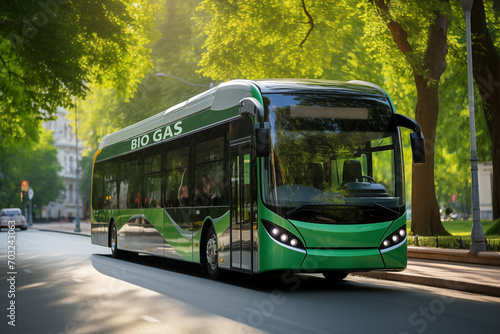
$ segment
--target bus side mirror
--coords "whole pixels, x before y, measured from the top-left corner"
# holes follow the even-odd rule
[[[256,142],[256,156],[259,157],[269,157],[271,152],[271,132],[269,128],[257,128],[256,130],[255,128]]]
[[[395,114],[395,117],[397,126],[408,128],[413,130],[414,132],[410,134],[412,151],[413,157],[413,163],[425,163],[425,142],[423,134],[420,129],[419,124],[414,120],[407,116],[399,114]]]
[[[413,163],[425,163],[425,142],[424,137],[422,132],[412,132],[414,133],[410,133],[413,158]]]

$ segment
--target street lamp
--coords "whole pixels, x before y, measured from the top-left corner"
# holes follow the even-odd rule
[[[474,106],[473,74],[471,32],[471,12],[474,0],[460,0],[465,14],[466,28],[467,60],[468,84],[469,106],[469,112],[471,151],[470,162],[471,160],[471,177],[472,199],[472,212],[473,220],[471,232],[471,243],[470,254],[476,254],[486,250],[486,247],[484,234],[480,219],[479,195],[478,182],[478,160],[476,146],[475,115]]]
[[[187,84],[194,86],[207,87],[211,88],[213,87],[213,83],[211,81],[210,85],[205,85],[193,83],[187,81],[183,79],[176,76],[175,76],[168,74],[162,73],[158,73],[154,75],[156,76],[160,76],[171,77],[179,80]]]
[[[77,119],[77,108],[76,99],[75,101],[75,126],[76,148],[76,190],[75,188],[76,194],[76,208],[75,227],[74,232],[81,232],[80,223],[79,206],[80,208],[79,195],[79,176],[78,167],[79,169],[78,159],[79,155],[78,150],[78,134],[77,130],[78,126]]]

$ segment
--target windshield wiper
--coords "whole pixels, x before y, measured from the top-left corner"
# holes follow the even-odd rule
[[[295,213],[305,208],[310,207],[311,207],[311,204],[303,204],[285,213],[285,218],[289,218],[291,216]]]
[[[372,206],[373,206],[378,208],[384,211],[393,215],[395,220],[396,219],[399,218],[400,214],[400,213],[390,208],[380,204],[376,203],[373,203],[369,205]]]

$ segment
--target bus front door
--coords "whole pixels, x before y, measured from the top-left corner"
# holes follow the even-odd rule
[[[252,270],[252,221],[251,176],[250,142],[246,142],[231,146],[231,236],[231,268],[243,270]]]

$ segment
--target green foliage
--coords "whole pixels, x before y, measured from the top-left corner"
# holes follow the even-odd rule
[[[198,62],[201,56],[201,42],[196,34],[194,24],[191,20],[199,0],[162,0],[157,3],[155,15],[156,32],[153,38],[155,42],[149,45],[152,61],[155,67],[148,72],[137,86],[136,92],[130,98],[124,97],[118,89],[90,85],[92,92],[85,100],[78,102],[78,118],[86,120],[80,123],[79,136],[83,139],[85,146],[91,150],[95,150],[103,137],[108,134],[149,117],[208,89],[210,81],[196,73]],[[165,73],[169,76],[157,76],[156,73]],[[179,78],[195,85],[185,83],[175,77]]]
[[[199,31],[205,39],[203,56],[200,63],[203,74],[222,80],[238,78],[300,77],[345,80],[360,79],[373,82],[384,88],[392,99],[397,112],[414,117],[417,98],[413,73],[411,65],[423,63],[426,51],[430,24],[434,22],[437,9],[449,18],[447,68],[440,80],[440,108],[436,135],[435,158],[435,174],[436,194],[442,208],[451,205],[452,194],[457,194],[456,211],[470,211],[470,151],[467,89],[464,15],[459,1],[415,1],[393,0],[389,1],[390,13],[380,13],[371,1],[353,2],[344,0],[338,1],[266,1],[248,0],[244,2],[228,0],[204,0],[198,8],[197,22]],[[478,153],[481,161],[491,161],[491,141],[478,99],[476,118]],[[400,23],[408,34],[407,38],[413,51],[405,56],[398,48],[386,24],[389,17]],[[411,151],[409,141],[409,131],[402,130],[405,155],[406,193],[411,194]],[[498,33],[499,17],[495,13],[492,2],[487,2],[486,8],[490,30],[495,37]],[[417,72],[425,74],[419,64]],[[498,45],[500,39],[494,39]],[[314,28],[310,23],[313,18]]]
[[[497,219],[492,225],[487,228],[483,228],[486,230],[485,235],[488,236],[500,236],[500,219]]]
[[[204,26],[202,33],[206,35],[204,46],[206,50],[200,63],[204,74],[217,79],[226,80],[232,78],[258,78],[293,77],[344,79],[346,71],[355,66],[365,69],[369,66],[375,72],[377,68],[367,62],[361,49],[366,46],[357,39],[362,33],[362,23],[356,11],[344,1],[303,2],[289,0],[255,1],[238,2],[234,1],[218,1],[204,0],[199,7],[199,11],[211,13],[212,17]]]
[[[34,0],[16,1],[0,0],[0,135],[3,144],[20,140],[37,140],[40,121],[54,117],[57,106],[68,107],[73,106],[73,97],[84,98],[89,91],[85,83],[103,86],[114,87],[119,94],[128,97],[132,95],[138,82],[150,66],[150,50],[144,47],[150,42],[150,35],[154,29],[151,6],[145,1],[117,0],[102,0],[42,1]]]
[[[3,147],[0,151],[0,206],[5,207],[22,207],[20,199],[20,185],[22,180],[27,179],[30,186],[34,191],[33,203],[39,208],[57,199],[64,188],[62,177],[58,173],[62,168],[57,159],[57,152],[51,133],[40,127],[40,134],[38,143],[28,145],[21,143],[0,143]]]

